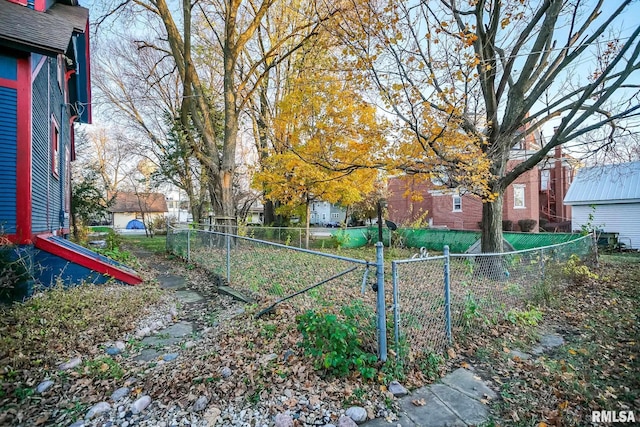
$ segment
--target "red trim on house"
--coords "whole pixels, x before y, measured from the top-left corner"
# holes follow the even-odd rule
[[[34,10],[43,12],[46,11],[46,0],[34,0]]]
[[[58,244],[48,239],[51,235],[39,235],[35,241],[35,247],[92,270],[102,274],[110,276],[115,279],[131,285],[136,285],[142,283],[142,278],[135,274],[124,270],[103,261],[98,258],[94,258]]]
[[[18,89],[19,85],[19,84],[18,80],[13,80],[2,78],[0,78],[0,86],[14,89]]]
[[[31,103],[32,89],[30,57],[17,59],[18,90],[17,99],[17,151],[16,174],[17,178],[16,191],[16,232],[18,244],[31,244],[32,222],[32,154],[31,133],[32,129],[31,120]]]
[[[27,6],[27,0],[7,0],[10,2],[18,4],[23,6]]]

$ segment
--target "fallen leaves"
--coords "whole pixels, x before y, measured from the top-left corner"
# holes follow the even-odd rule
[[[493,407],[497,417],[506,425],[513,424],[545,426],[581,425],[582,420],[590,419],[591,411],[612,408],[636,407],[640,399],[640,364],[636,355],[640,353],[637,338],[640,334],[640,324],[636,321],[640,306],[637,296],[640,292],[640,262],[609,264],[602,262],[602,271],[616,271],[616,280],[592,281],[579,285],[572,285],[562,289],[558,296],[560,304],[545,308],[545,327],[562,335],[566,341],[565,345],[526,360],[507,356],[514,349],[526,352],[537,345],[536,336],[540,332],[499,324],[492,326],[482,333],[474,333],[463,346],[473,349],[459,353],[469,354],[470,364],[490,378],[500,391],[502,401]],[[616,304],[605,305],[614,293]]]
[[[424,398],[420,398],[422,399],[416,399],[411,401],[411,403],[415,406],[425,406],[426,404],[426,402]]]

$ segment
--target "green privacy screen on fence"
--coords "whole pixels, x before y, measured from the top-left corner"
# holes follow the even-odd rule
[[[396,245],[399,239],[404,246],[417,248],[424,247],[429,250],[442,252],[444,246],[448,245],[452,253],[463,253],[480,238],[480,232],[461,230],[411,229],[399,228],[392,237]],[[505,232],[504,237],[517,251],[562,243],[574,240],[582,236],[578,234],[566,233],[527,233]],[[364,246],[377,240],[377,227],[357,228],[336,231],[332,233],[333,238],[344,248],[355,248]],[[389,231],[386,227],[383,231],[383,240],[387,246],[389,242]]]

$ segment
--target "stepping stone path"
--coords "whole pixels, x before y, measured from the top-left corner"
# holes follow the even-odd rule
[[[386,427],[397,425],[404,427],[449,427],[478,425],[488,421],[490,413],[487,405],[488,401],[497,397],[496,393],[471,371],[464,368],[460,368],[446,376],[438,383],[418,389],[398,400],[401,411],[398,421],[391,424],[385,419],[380,418],[365,422],[359,425],[369,427]]]
[[[185,289],[186,285],[186,282],[184,277],[171,274],[161,274],[156,277],[159,283],[161,288],[166,289],[171,289],[178,290]]]

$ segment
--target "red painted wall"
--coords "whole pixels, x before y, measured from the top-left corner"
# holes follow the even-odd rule
[[[18,58],[17,63],[17,147],[16,172],[18,178],[16,188],[16,235],[12,240],[19,244],[32,244],[31,219],[31,201],[32,197],[31,184],[31,72],[31,56],[24,58]]]

